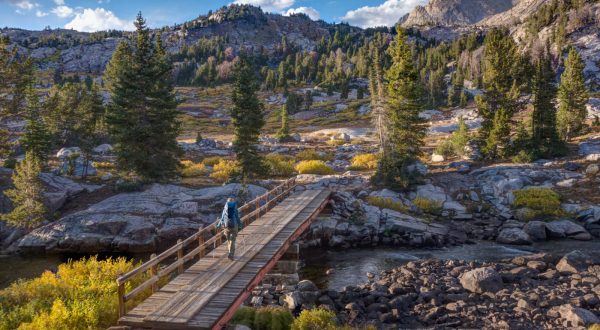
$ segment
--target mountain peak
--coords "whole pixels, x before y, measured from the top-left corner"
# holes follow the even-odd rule
[[[403,26],[411,27],[412,26],[462,26],[475,24],[488,17],[494,15],[510,10],[520,0],[431,0],[426,6],[418,6],[409,14],[403,18],[401,22]]]

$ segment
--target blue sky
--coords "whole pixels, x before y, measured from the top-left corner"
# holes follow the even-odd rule
[[[149,0],[0,0],[0,27],[15,27],[27,29],[40,30],[47,26],[73,29],[87,32],[110,29],[132,30],[132,22],[138,11],[142,11],[150,27],[159,27],[184,22],[233,2],[240,3],[248,3],[262,7],[266,11],[284,14],[304,12],[314,19],[322,19],[328,22],[344,22],[363,27],[387,25],[392,26],[399,18],[417,5],[424,5],[428,0],[173,0],[169,1]]]

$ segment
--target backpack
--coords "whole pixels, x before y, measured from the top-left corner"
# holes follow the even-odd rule
[[[229,221],[227,221],[226,226],[229,228],[234,228],[236,225],[236,220],[235,218],[236,206],[238,206],[234,203],[230,203],[232,204],[228,204],[228,208],[227,212],[228,218]]]

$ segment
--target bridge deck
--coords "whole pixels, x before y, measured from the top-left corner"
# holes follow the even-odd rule
[[[194,264],[121,318],[119,324],[139,328],[168,329],[206,329],[221,328],[232,315],[235,310],[248,296],[251,291],[274,265],[287,249],[290,243],[300,235],[326,204],[329,198],[330,192],[325,190],[308,190],[294,193],[257,220],[241,231],[238,236],[235,262],[227,259],[226,244],[221,245]]]

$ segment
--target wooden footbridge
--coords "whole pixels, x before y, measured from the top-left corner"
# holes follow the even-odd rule
[[[215,228],[214,223],[158,255],[154,255],[146,263],[117,279],[119,302],[119,325],[139,329],[220,329],[224,327],[238,308],[287,250],[290,244],[301,235],[329,202],[330,192],[326,190],[307,190],[295,192],[295,179],[291,179],[240,208],[244,228],[238,235],[235,261],[227,259],[226,246],[223,233]],[[132,284],[135,278],[139,284],[141,278],[146,280],[134,288]]]

